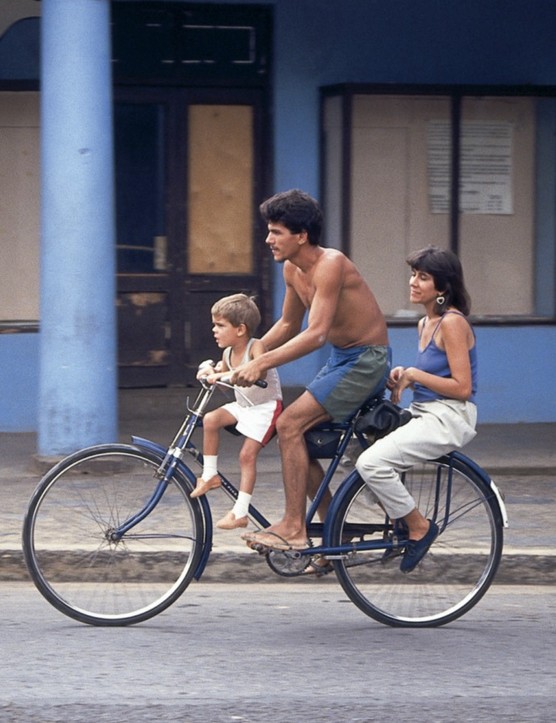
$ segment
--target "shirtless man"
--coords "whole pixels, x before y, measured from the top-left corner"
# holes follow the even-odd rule
[[[286,288],[281,317],[261,339],[268,351],[236,370],[232,380],[235,384],[249,386],[262,377],[267,370],[295,360],[321,348],[327,341],[334,346],[326,364],[303,394],[284,410],[277,421],[277,425],[285,491],[285,511],[282,520],[259,532],[246,533],[242,536],[250,546],[261,546],[277,550],[305,548],[309,546],[305,522],[307,494],[315,493],[315,475],[310,473],[310,464],[303,433],[318,424],[331,419],[341,421],[349,418],[384,380],[388,370],[388,339],[385,321],[374,296],[352,261],[339,251],[319,246],[322,223],[321,207],[310,195],[298,190],[292,190],[272,196],[259,207],[268,229],[266,241],[276,261],[284,264],[283,273]],[[306,310],[310,311],[306,328],[301,329]]]

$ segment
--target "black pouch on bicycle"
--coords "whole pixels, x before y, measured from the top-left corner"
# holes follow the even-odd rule
[[[334,457],[344,430],[321,428],[317,427],[309,430],[304,434],[308,452],[310,458],[315,459],[324,459]]]
[[[360,415],[355,426],[355,431],[359,433],[364,433],[374,438],[375,440],[385,436],[397,428],[407,423],[412,417],[410,411],[399,407],[388,400],[382,399],[377,401],[371,407]]]

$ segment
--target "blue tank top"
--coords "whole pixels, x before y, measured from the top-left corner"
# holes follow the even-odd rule
[[[449,311],[442,316],[434,330],[430,342],[423,350],[419,349],[415,366],[417,369],[442,377],[449,378],[451,374],[446,353],[436,345],[434,338],[439,327],[446,314],[451,313],[456,313],[464,316],[461,312]],[[413,401],[416,402],[424,402],[447,398],[422,385],[415,383]],[[474,402],[477,388],[477,362],[476,343],[469,351],[469,355],[472,379],[472,394],[469,401]]]

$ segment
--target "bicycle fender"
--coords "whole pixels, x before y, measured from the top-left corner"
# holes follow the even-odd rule
[[[509,527],[509,519],[506,506],[504,502],[502,494],[495,483],[484,469],[478,465],[475,461],[458,451],[454,451],[448,455],[448,456],[458,460],[473,470],[493,493],[498,505],[499,510],[504,529],[505,528]]]
[[[484,469],[480,467],[477,463],[460,452],[455,451],[447,455],[461,462],[475,472],[485,486],[492,491],[500,513],[502,524],[506,529],[509,525],[509,520],[505,504],[502,495],[497,486]],[[324,545],[330,545],[331,543],[329,536],[333,521],[338,509],[344,498],[353,484],[357,484],[361,478],[357,471],[353,470],[341,484],[337,491],[334,495],[325,520],[324,529]]]
[[[209,504],[204,496],[195,499],[200,504],[204,527],[204,541],[202,555],[194,574],[194,577],[197,581],[201,576],[206,566],[212,547],[213,527],[212,520],[212,516]],[[145,449],[158,455],[162,461],[166,455],[167,449],[156,443],[144,438],[132,436],[132,442],[136,447]],[[190,468],[181,461],[183,460],[178,460],[178,468],[190,482],[194,489],[196,482],[196,477]]]

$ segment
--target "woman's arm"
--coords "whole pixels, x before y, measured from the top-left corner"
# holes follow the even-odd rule
[[[450,370],[450,377],[442,377],[411,367],[405,368],[399,375],[397,383],[392,393],[392,401],[398,404],[403,390],[417,383],[446,398],[467,401],[472,395],[472,380],[469,350],[474,345],[474,339],[468,322],[458,314],[451,314],[443,320],[435,341],[439,348],[444,349],[446,353]]]

